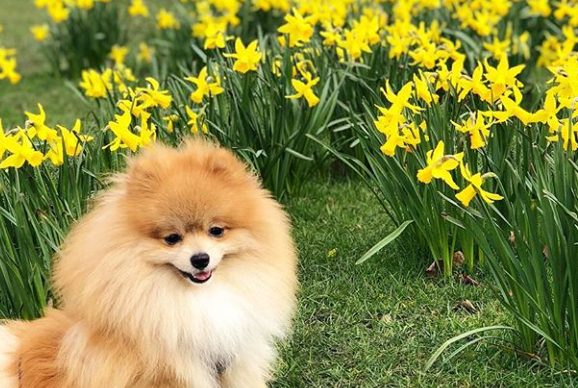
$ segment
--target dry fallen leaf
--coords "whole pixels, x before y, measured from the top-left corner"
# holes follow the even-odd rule
[[[462,251],[456,251],[453,256],[453,264],[455,268],[459,268],[460,267],[464,264],[465,260],[465,257]]]
[[[441,263],[439,264],[435,261],[430,264],[430,265],[425,271],[428,276],[432,277],[437,275],[439,269],[441,272]]]
[[[477,309],[470,300],[466,299],[456,306],[454,307],[454,311],[460,310],[464,310],[469,313],[471,314],[475,314],[479,311]]]
[[[387,324],[392,322],[393,320],[393,319],[392,315],[388,313],[389,314],[385,314],[381,317],[380,321]]]
[[[479,282],[472,278],[468,275],[460,275],[459,278],[464,284],[469,285],[476,287],[478,287],[480,286]]]
[[[515,245],[516,241],[516,237],[514,231],[510,231],[509,240],[509,242],[513,245]]]

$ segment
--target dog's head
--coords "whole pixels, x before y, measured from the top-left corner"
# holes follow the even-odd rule
[[[261,189],[257,180],[237,158],[228,151],[199,140],[187,144],[179,150],[165,147],[157,147],[147,151],[133,161],[125,177],[125,193],[120,201],[121,210],[126,212],[125,225],[128,233],[134,235],[142,246],[146,246],[146,255],[142,258],[161,271],[169,269],[182,280],[199,285],[209,282],[227,259],[249,254],[252,249],[258,248],[257,240],[265,223],[260,219],[263,215],[263,201],[269,201],[267,193]]]
[[[126,171],[113,177],[113,186],[102,195],[96,206],[74,229],[66,242],[56,269],[56,287],[65,293],[64,299],[78,298],[79,294],[108,292],[134,282],[140,285],[154,283],[155,288],[164,286],[166,280],[184,286],[202,286],[218,277],[244,272],[260,266],[259,259],[265,257],[275,260],[275,250],[292,250],[288,224],[285,214],[246,166],[229,151],[202,140],[192,140],[177,149],[159,145],[145,151],[131,161]]]
[[[65,308],[99,330],[109,333],[115,332],[141,343],[145,332],[158,350],[159,341],[174,349],[182,341],[185,328],[192,324],[198,312],[211,307],[212,296],[232,295],[249,300],[248,304],[268,303],[274,305],[293,306],[296,260],[287,217],[281,208],[243,163],[230,152],[205,141],[194,140],[177,149],[158,145],[143,152],[133,160],[125,172],[114,176],[112,186],[102,194],[93,209],[76,225],[65,243],[56,266],[55,285]]]

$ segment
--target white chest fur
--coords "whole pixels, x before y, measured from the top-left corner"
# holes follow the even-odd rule
[[[201,357],[203,361],[213,366],[217,364],[228,364],[245,351],[247,351],[255,341],[263,342],[264,338],[259,327],[259,321],[256,315],[255,306],[251,306],[248,301],[244,299],[227,286],[212,284],[208,284],[204,289],[196,290],[190,301],[190,320],[187,325],[193,345],[193,352]]]

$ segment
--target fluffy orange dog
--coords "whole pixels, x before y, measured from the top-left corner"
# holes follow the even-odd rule
[[[270,375],[270,367],[275,357],[275,342],[287,333],[295,307],[296,275],[296,258],[287,216],[243,164],[227,151],[197,139],[178,150],[160,146],[147,151],[132,162],[126,173],[114,176],[112,187],[99,197],[92,211],[76,225],[64,245],[55,266],[55,287],[62,301],[62,310],[48,310],[46,317],[32,322],[14,322],[0,328],[0,388],[264,388]]]

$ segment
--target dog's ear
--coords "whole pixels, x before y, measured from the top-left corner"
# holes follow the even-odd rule
[[[224,149],[216,149],[206,156],[205,165],[206,170],[213,174],[220,175],[227,175],[232,174],[236,172],[245,170],[245,166],[233,155],[228,151]]]
[[[258,184],[256,177],[249,171],[247,165],[240,160],[231,151],[222,148],[214,149],[214,150],[206,156],[204,163],[204,167],[209,173],[233,182]]]
[[[218,144],[204,138],[195,137],[187,140],[181,150],[186,157],[195,165],[200,165],[204,170],[210,174],[219,176],[226,179],[242,179],[248,176],[246,164],[242,162],[229,150],[220,147]]]
[[[159,145],[155,145],[130,161],[127,171],[126,178],[127,193],[130,195],[144,195],[154,193],[160,184],[162,177],[162,165],[172,150],[167,147]]]

